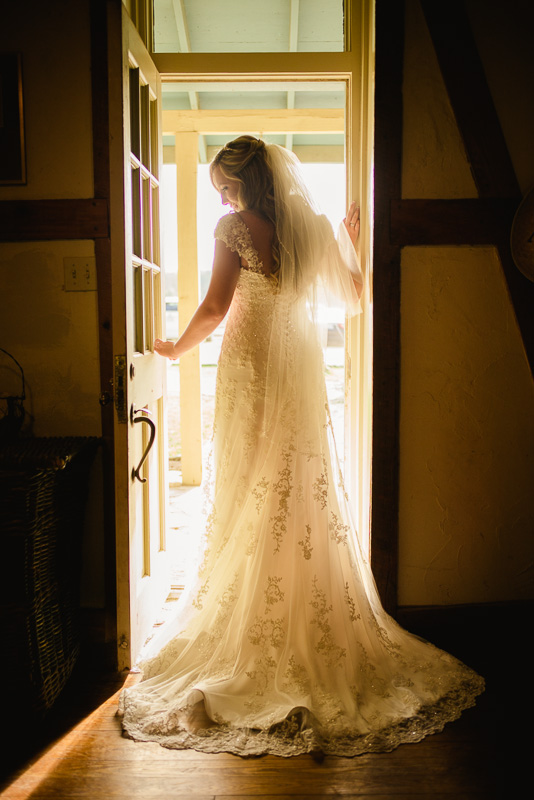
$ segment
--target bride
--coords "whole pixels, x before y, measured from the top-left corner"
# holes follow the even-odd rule
[[[215,252],[210,289],[178,342],[156,340],[155,349],[161,355],[174,360],[206,338],[228,313],[218,368],[212,449],[204,487],[207,511],[196,575],[181,597],[173,620],[150,642],[140,664],[144,680],[121,694],[122,727],[135,740],[158,742],[165,747],[251,755],[267,753],[288,756],[315,751],[344,756],[390,750],[404,742],[416,742],[454,719],[483,691],[483,679],[453,657],[400,628],[384,611],[353,525],[335,449],[324,381],[322,355],[315,324],[318,303],[332,295],[344,301],[348,314],[358,313],[363,281],[356,254],[360,210],[352,203],[337,241],[327,219],[317,213],[300,176],[298,160],[286,149],[243,135],[221,149],[210,166],[212,182],[232,211],[220,220],[215,231]]]

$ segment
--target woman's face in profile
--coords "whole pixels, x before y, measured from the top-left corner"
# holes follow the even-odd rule
[[[230,205],[235,212],[239,209],[238,197],[239,187],[239,182],[235,180],[227,179],[223,174],[219,166],[216,166],[213,171],[212,176],[213,184],[221,196],[221,201],[223,205]]]

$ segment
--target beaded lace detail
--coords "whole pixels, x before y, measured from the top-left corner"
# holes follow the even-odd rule
[[[241,270],[227,322],[218,368],[213,442],[205,481],[206,519],[197,573],[179,602],[175,618],[155,637],[141,663],[143,681],[120,695],[124,730],[134,739],[158,742],[165,747],[247,755],[271,754],[290,756],[317,750],[343,756],[391,750],[403,742],[415,742],[439,730],[471,705],[484,687],[483,679],[455,658],[403,630],[383,611],[368,564],[361,553],[335,451],[325,391],[321,349],[303,306],[285,301],[274,282],[265,276],[246,225],[236,213],[221,219],[214,234],[249,263]],[[201,700],[211,722],[200,730],[193,721],[192,709]]]
[[[242,217],[237,213],[231,213],[221,218],[218,223],[215,230],[215,238],[223,241],[232,251],[236,252],[247,261],[247,269],[253,272],[263,274],[263,266],[258,254],[253,245],[249,231]]]

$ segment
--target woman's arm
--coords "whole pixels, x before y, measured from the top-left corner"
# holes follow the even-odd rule
[[[186,329],[176,343],[155,339],[154,348],[157,353],[172,360],[176,359],[197,345],[210,335],[224,318],[231,303],[239,275],[240,261],[238,254],[229,249],[223,241],[217,239],[215,245],[215,253],[212,274],[209,287],[206,296],[197,309]]]

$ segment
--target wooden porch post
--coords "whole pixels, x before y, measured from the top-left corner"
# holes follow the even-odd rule
[[[199,283],[197,249],[197,177],[198,155],[198,132],[175,132],[175,156],[177,172],[177,224],[178,246],[178,300],[179,332],[181,336],[199,304]],[[197,347],[181,357],[179,366],[180,382],[180,409],[182,480],[183,485],[200,485],[202,473],[202,461],[200,363],[199,348]]]

